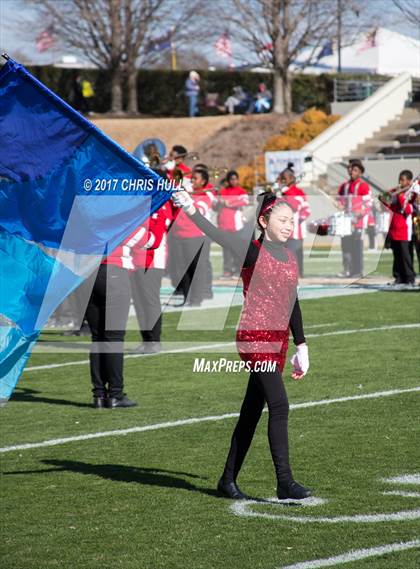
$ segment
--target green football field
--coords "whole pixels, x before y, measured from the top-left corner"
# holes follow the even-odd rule
[[[226,325],[222,331],[176,330],[181,315],[174,313],[165,316],[163,341],[179,340],[182,346],[201,344],[208,346],[197,350],[125,359],[126,393],[140,403],[137,409],[93,410],[90,406],[89,369],[84,354],[33,354],[12,400],[1,411],[1,518],[2,522],[1,567],[5,569],[260,569],[338,567],[369,569],[418,569],[420,565],[420,363],[420,293],[377,292],[341,297],[301,301],[311,359],[311,370],[301,383],[290,379],[290,365],[284,372],[291,406],[290,429],[291,460],[296,479],[313,489],[315,498],[301,505],[282,504],[274,500],[275,480],[267,440],[267,413],[263,416],[239,480],[241,488],[254,499],[241,504],[217,496],[215,487],[223,465],[247,380],[246,373],[192,373],[196,357],[238,359],[231,348],[239,307],[231,308]],[[203,311],[204,320],[210,321],[218,316],[216,309]],[[136,340],[136,331],[129,331],[128,340]],[[44,342],[55,335],[43,334]]]

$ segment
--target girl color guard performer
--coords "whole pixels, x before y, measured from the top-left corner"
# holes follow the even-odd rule
[[[302,499],[311,495],[311,491],[294,480],[289,462],[288,439],[288,400],[282,377],[287,351],[290,325],[297,351],[291,361],[294,367],[292,379],[301,379],[309,369],[308,350],[305,341],[301,313],[297,296],[298,268],[295,256],[285,245],[292,233],[294,211],[286,200],[267,193],[259,196],[260,203],[257,220],[262,233],[260,238],[249,243],[235,233],[223,231],[215,227],[198,212],[190,195],[184,191],[174,193],[173,200],[203,232],[223,247],[230,247],[232,251],[242,262],[241,276],[243,281],[244,305],[236,336],[239,355],[251,372],[239,419],[234,431],[224,471],[218,483],[218,490],[225,496],[235,499],[247,499],[237,485],[236,481],[252,439],[266,401],[269,410],[268,437],[277,480],[277,495],[279,499]],[[274,371],[261,371],[264,362],[275,362]]]

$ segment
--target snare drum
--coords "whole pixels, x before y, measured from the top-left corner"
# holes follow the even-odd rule
[[[376,215],[376,230],[378,233],[382,233],[387,234],[389,229],[390,222],[390,218],[391,216],[389,212],[383,212]]]
[[[339,212],[332,215],[329,219],[329,234],[335,236],[343,237],[348,236],[352,234],[352,216],[343,212]]]

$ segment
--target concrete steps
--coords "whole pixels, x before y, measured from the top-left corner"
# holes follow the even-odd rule
[[[402,114],[398,117],[389,122],[386,126],[374,133],[372,137],[367,140],[353,149],[349,156],[354,157],[362,157],[367,155],[376,153],[380,150],[389,148],[389,152],[396,153],[396,149],[394,149],[394,142],[401,138],[408,137],[408,129],[420,124],[420,112],[417,106],[405,108]],[[398,154],[411,153],[416,153],[416,147],[409,144],[409,146],[403,146],[399,150]],[[405,144],[412,141],[404,140],[400,143]],[[412,143],[417,143],[417,138]],[[418,153],[420,153],[420,149],[417,149]]]

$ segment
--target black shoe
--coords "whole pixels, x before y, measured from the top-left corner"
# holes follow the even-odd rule
[[[107,407],[110,408],[127,408],[134,407],[138,405],[135,401],[130,400],[126,395],[122,395],[124,396],[118,398],[114,397],[112,397],[108,398],[107,403]]]
[[[93,408],[98,409],[106,408],[107,406],[107,399],[104,397],[95,397],[93,398],[93,402],[92,404]]]
[[[311,490],[301,485],[295,481],[279,483],[277,487],[277,495],[278,499],[293,499],[298,500],[306,498],[312,495]]]
[[[217,487],[218,492],[224,496],[231,499],[240,500],[245,500],[249,498],[244,494],[242,492],[238,487],[235,482],[224,482],[223,476],[219,481]]]

